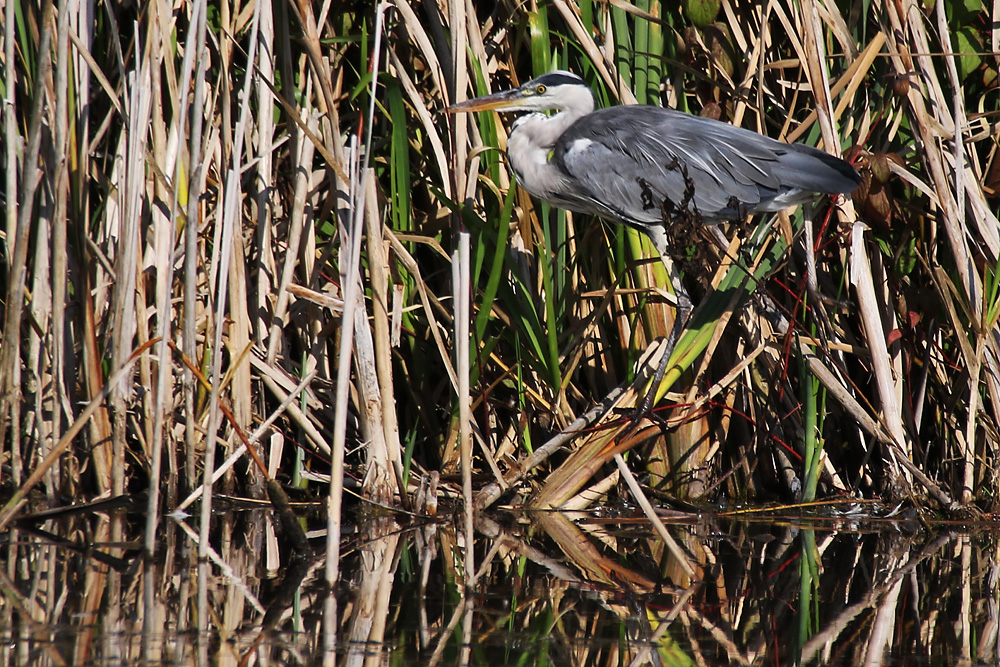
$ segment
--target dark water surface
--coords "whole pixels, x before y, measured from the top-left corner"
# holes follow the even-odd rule
[[[199,623],[196,521],[167,522],[155,564],[143,564],[138,542],[111,542],[111,535],[140,535],[142,527],[98,513],[18,526],[0,537],[0,665],[273,665],[324,664],[324,618],[336,619],[336,665],[471,665],[996,665],[1000,604],[1000,557],[995,523],[941,524],[876,517],[874,507],[827,509],[822,516],[785,517],[759,512],[711,516],[677,515],[665,520],[673,551],[645,518],[562,513],[494,513],[479,518],[475,540],[476,588],[465,605],[464,535],[452,521],[404,523],[390,518],[364,520],[350,528],[342,546],[342,576],[333,598],[326,594],[324,537],[313,539],[314,555],[292,559],[265,510],[233,511],[219,517],[204,588],[208,613]]]

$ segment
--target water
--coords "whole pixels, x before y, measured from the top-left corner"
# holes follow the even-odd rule
[[[324,582],[323,537],[312,540],[315,554],[296,559],[273,533],[268,510],[232,511],[218,517],[207,589],[208,619],[199,625],[196,532],[168,520],[155,563],[143,564],[137,542],[109,543],[109,514],[74,516],[7,531],[0,547],[0,665],[195,665],[201,656],[211,664],[296,665],[322,662],[324,618],[337,619],[338,664],[616,665],[621,664],[706,665],[862,665],[996,665],[1000,611],[1000,570],[996,526],[989,522],[925,525],[913,519],[876,519],[874,508],[860,507],[854,515],[834,507],[821,516],[777,517],[773,515],[678,516],[666,526],[682,557],[675,556],[643,517],[626,515],[611,519],[582,514],[496,512],[478,519],[475,543],[477,585],[468,608],[462,602],[465,538],[450,519],[430,524],[371,518],[357,524],[342,544],[342,580],[331,600]],[[123,540],[138,540],[142,523],[121,514]]]

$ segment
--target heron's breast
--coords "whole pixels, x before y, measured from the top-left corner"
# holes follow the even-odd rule
[[[550,199],[552,195],[563,190],[565,177],[552,163],[554,148],[549,145],[534,142],[522,133],[511,133],[507,150],[510,163],[521,186],[536,196],[545,199]]]

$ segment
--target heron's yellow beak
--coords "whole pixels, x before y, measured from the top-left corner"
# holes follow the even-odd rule
[[[500,110],[509,109],[518,106],[523,100],[524,96],[521,89],[513,89],[465,101],[449,107],[444,110],[448,113],[471,112],[485,110]]]

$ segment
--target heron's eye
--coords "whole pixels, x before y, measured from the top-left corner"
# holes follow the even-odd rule
[[[545,93],[546,91],[546,86],[541,84],[540,84],[538,85],[537,85],[535,90],[536,94],[540,95]]]

